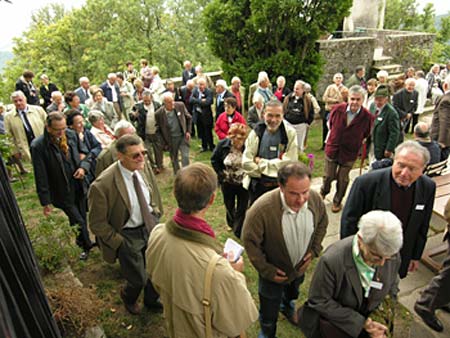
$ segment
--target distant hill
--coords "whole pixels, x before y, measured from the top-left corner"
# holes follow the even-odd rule
[[[13,53],[8,51],[0,51],[0,73],[1,73],[3,69],[6,65],[6,62],[11,59],[13,58]]]

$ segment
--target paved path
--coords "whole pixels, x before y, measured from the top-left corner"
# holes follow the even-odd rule
[[[435,274],[421,263],[418,271],[409,275],[400,282],[400,287],[399,302],[403,305],[414,315],[414,321],[411,326],[409,338],[421,338],[450,337],[450,314],[441,311],[437,311],[437,315],[442,321],[445,328],[443,333],[439,334],[427,327],[415,313],[413,309],[414,303],[418,297],[419,293],[429,282]],[[335,214],[331,212],[332,198],[335,192],[335,183],[334,181],[330,194],[326,197],[325,202],[329,218],[329,224],[326,236],[323,243],[324,248],[338,240],[339,240],[341,212]],[[441,244],[445,223],[437,217],[433,216],[431,222],[426,249],[430,247],[435,247]],[[347,192],[348,193],[355,178],[359,176],[359,169],[353,169],[350,174],[350,183]],[[322,181],[322,178],[315,178],[312,182],[312,189],[319,192]],[[397,337],[400,338],[408,338],[406,337]]]

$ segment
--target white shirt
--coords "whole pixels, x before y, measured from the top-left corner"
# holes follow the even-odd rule
[[[112,94],[112,102],[118,102],[118,96],[116,91],[114,83],[112,86],[108,81],[107,83],[111,90]]]
[[[127,190],[131,208],[130,213],[130,217],[124,226],[124,228],[135,228],[143,225],[144,222],[140,208],[138,198],[134,186],[132,175],[136,173],[139,181],[141,185],[143,193],[151,212],[154,211],[150,205],[150,193],[148,188],[139,171],[131,171],[122,166],[119,160],[119,168],[125,183]]]
[[[144,106],[144,107],[147,111],[146,120],[146,124],[145,133],[149,135],[152,135],[156,133],[156,126],[155,113],[153,101],[149,106],[145,105]]]
[[[280,189],[280,194],[283,208],[282,221],[282,228],[284,240],[292,263],[294,267],[302,260],[306,252],[314,230],[313,219],[313,214],[308,208],[308,203],[306,202],[298,212],[293,211],[286,203],[284,195]]]

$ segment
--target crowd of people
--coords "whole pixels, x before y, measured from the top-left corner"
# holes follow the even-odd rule
[[[88,260],[90,250],[97,244],[108,264],[118,260],[125,284],[119,293],[127,312],[136,315],[140,314],[139,295],[144,289],[144,305],[151,309],[163,309],[169,337],[237,337],[259,318],[261,330],[258,337],[275,337],[279,311],[309,337],[385,337],[389,328],[371,319],[371,314],[388,294],[396,300],[399,280],[416,271],[425,246],[435,195],[435,182],[423,173],[428,164],[448,160],[450,148],[450,63],[443,69],[434,64],[428,75],[410,68],[401,78],[390,82],[386,71],[377,72],[377,79],[365,79],[365,67],[359,65],[348,81],[338,72],[323,94],[321,107],[308,84],[298,78],[290,91],[281,75],[272,87],[267,72],[261,70],[247,97],[238,76],[233,77],[229,87],[223,78],[213,82],[200,66],[193,68],[190,61],[185,62],[180,89],[170,80],[162,81],[158,69],[142,59],[140,72],[128,61],[123,72],[109,74],[102,84],[93,86],[85,75],[79,79],[79,87],[62,93],[43,73],[39,92],[33,83],[34,74],[27,69],[16,83],[9,112],[0,104],[0,132],[10,136],[14,145],[10,163],[18,166],[21,175],[27,173],[22,161],[32,161],[37,193],[45,215],[49,215],[54,207],[61,209],[78,229],[76,243],[83,249],[79,259]],[[205,213],[213,205],[219,185],[223,195],[227,224],[242,242],[251,263],[258,272],[259,315],[243,276],[244,262],[232,252],[224,254]],[[416,312],[436,331],[444,328],[435,314],[436,309],[449,309],[450,297],[445,285],[450,275],[450,258],[446,259],[441,275],[435,278],[416,305]],[[307,147],[308,130],[317,116],[322,118],[325,165],[322,188],[317,192],[311,189],[311,169],[298,160]],[[164,171],[164,152],[168,152],[174,176],[173,190],[179,208],[160,225],[164,208],[155,176]],[[324,201],[336,179],[336,189],[331,208],[332,213],[341,212],[341,240],[328,247],[321,257],[323,240],[327,231],[328,217]],[[307,301],[299,310],[294,305],[312,259],[318,259]],[[199,137],[202,152],[211,152],[211,166],[199,163],[190,164],[190,142],[192,137]],[[351,170],[358,157],[369,159],[370,171],[355,180],[344,205]],[[418,120],[428,98],[435,107],[431,126]],[[409,131],[414,134],[414,141],[403,141]]]

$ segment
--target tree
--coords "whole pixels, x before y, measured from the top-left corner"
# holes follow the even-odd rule
[[[335,30],[344,17],[348,15],[352,0],[338,1],[329,1],[311,0],[307,1],[287,0],[212,0],[206,7],[204,11],[204,20],[209,44],[214,54],[221,59],[223,69],[228,77],[239,74],[245,83],[249,84],[254,82],[257,73],[262,70],[267,71],[272,78],[283,74],[291,85],[296,79],[301,78],[311,83],[316,83],[320,75],[322,61],[318,52],[315,47],[316,41],[323,33]]]
[[[419,16],[417,12],[417,0],[387,0],[386,4],[385,13],[384,29],[401,30],[413,30],[417,27],[419,20]]]
[[[126,61],[133,61],[137,67],[141,58],[145,58],[153,65],[159,66],[162,78],[180,76],[183,66],[183,61],[187,59],[205,64],[207,70],[218,69],[220,63],[213,55],[206,43],[206,37],[201,20],[201,11],[210,0],[106,0],[102,1],[88,0],[83,7],[67,12],[62,5],[49,5],[38,11],[33,17],[30,29],[15,41],[14,51],[15,57],[4,71],[6,92],[10,93],[14,87],[14,83],[25,69],[30,69],[38,75],[44,72],[63,90],[73,89],[78,86],[78,77],[88,76],[92,83],[99,83],[105,80],[108,73],[124,70]]]

